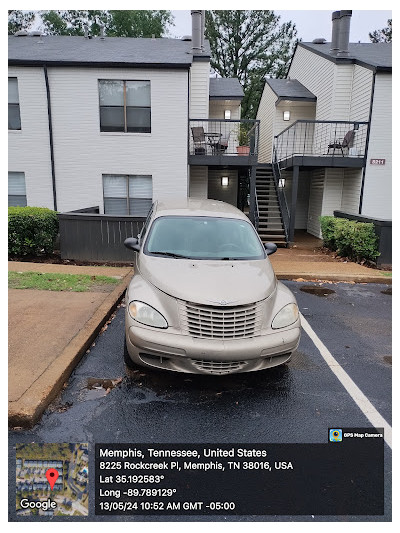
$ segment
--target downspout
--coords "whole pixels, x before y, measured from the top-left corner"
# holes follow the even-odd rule
[[[54,210],[57,211],[57,202],[56,187],[55,168],[54,155],[53,134],[52,123],[51,106],[50,93],[49,82],[48,77],[47,66],[46,64],[43,65],[46,88],[47,102],[48,117],[49,137],[50,152],[51,162],[52,182],[53,194]]]
[[[376,71],[374,71],[373,76],[371,96],[368,127],[367,128],[366,140],[365,157],[365,163],[363,169],[362,181],[360,195],[358,214],[362,214],[363,197],[366,171],[367,161],[369,146],[370,131],[371,127],[372,115],[374,96],[375,85],[376,77]]]

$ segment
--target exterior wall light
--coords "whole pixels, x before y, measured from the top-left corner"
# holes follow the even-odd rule
[[[283,114],[283,120],[285,121],[289,121],[290,119],[290,111],[284,111]]]
[[[226,109],[224,112],[224,116],[225,120],[230,120],[231,118],[231,111],[230,109]]]
[[[227,187],[229,184],[229,177],[228,177],[225,176],[221,178],[221,183],[222,187]]]

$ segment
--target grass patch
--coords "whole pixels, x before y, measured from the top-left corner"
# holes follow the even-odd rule
[[[382,275],[386,277],[392,277],[392,272],[381,272]]]
[[[30,289],[54,291],[63,291],[76,292],[95,291],[106,292],[111,291],[114,285],[119,283],[119,279],[101,275],[95,276],[84,274],[64,274],[50,273],[28,272],[8,272],[8,284],[9,288],[18,289]]]

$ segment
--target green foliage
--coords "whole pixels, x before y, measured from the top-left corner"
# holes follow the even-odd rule
[[[343,218],[337,218],[330,216],[322,216],[320,220],[324,245],[335,251],[340,255],[356,261],[369,260],[375,260],[380,255],[378,251],[378,238],[374,230],[374,225],[371,223],[364,223],[353,221]]]
[[[152,38],[153,34],[157,39],[168,32],[166,29],[168,25],[173,23],[173,18],[171,12],[166,10],[158,10],[154,11],[150,10],[109,10],[110,20],[106,29],[107,35],[112,36]]]
[[[242,118],[254,118],[263,89],[265,76],[282,78],[286,76],[289,64],[296,42],[297,30],[292,22],[280,24],[280,17],[270,10],[206,10],[205,35],[210,42],[211,50],[211,65],[217,73],[224,77],[234,77],[238,78],[243,88],[245,96],[242,102]]]
[[[8,10],[8,35],[14,35],[17,31],[24,30],[29,30],[33,22],[36,14],[32,11],[26,12],[19,10]]]
[[[369,37],[371,41],[371,42],[375,43],[384,42],[392,42],[392,19],[388,19],[387,24],[389,25],[388,26],[380,30],[376,30],[371,33],[369,33]]]
[[[8,207],[8,251],[9,255],[35,255],[48,254],[53,253],[54,243],[58,233],[58,220],[56,212],[46,208],[28,207]]]
[[[100,26],[104,26],[106,35],[111,36],[134,37],[145,37],[150,38],[154,35],[160,37],[167,32],[167,25],[173,23],[173,19],[171,11],[161,10],[52,10],[50,11],[41,11],[44,32],[49,35],[84,35],[84,24],[88,25],[90,35],[96,36],[100,34]]]

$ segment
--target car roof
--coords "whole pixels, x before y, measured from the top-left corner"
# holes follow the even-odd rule
[[[155,203],[153,216],[156,218],[163,216],[204,216],[226,218],[232,218],[249,221],[248,220],[247,216],[241,211],[230,204],[221,201],[208,199],[185,198],[181,200],[161,201]]]

